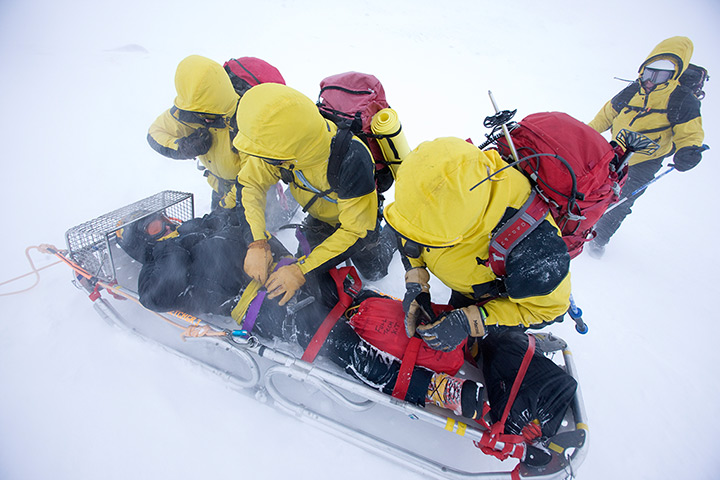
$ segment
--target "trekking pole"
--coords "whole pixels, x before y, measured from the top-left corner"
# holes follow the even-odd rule
[[[611,206],[606,210],[604,214],[606,214],[626,201],[645,190],[647,187],[669,173],[675,169],[672,165],[662,173],[637,189],[627,196],[624,197],[620,200]]]
[[[514,161],[519,161],[519,157],[515,148],[514,143],[511,137],[508,129],[506,123],[502,123],[501,126],[504,135],[508,143],[509,148],[513,157]],[[488,94],[496,114],[500,113],[499,109],[492,93],[489,89]]]
[[[576,323],[575,327],[577,332],[583,335],[587,333],[589,329],[586,323],[583,321],[582,316],[583,312],[576,304],[571,293],[569,298],[570,302],[570,308],[568,309],[568,313],[575,322]]]

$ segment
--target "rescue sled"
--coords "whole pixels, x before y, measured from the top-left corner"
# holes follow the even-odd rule
[[[88,294],[100,316],[110,324],[136,334],[200,365],[217,374],[239,391],[331,433],[351,443],[434,478],[516,479],[521,478],[554,479],[572,478],[587,454],[588,432],[586,415],[579,386],[557,434],[541,441],[541,446],[551,454],[553,460],[540,468],[512,458],[500,463],[494,456],[485,455],[477,446],[489,437],[487,428],[432,405],[422,408],[397,399],[367,386],[321,357],[311,364],[301,360],[302,352],[300,346],[281,341],[264,341],[239,328],[232,318],[214,315],[197,317],[179,312],[161,314],[147,310],[138,301],[137,280],[141,265],[133,260],[118,246],[116,234],[133,212],[161,213],[181,223],[195,217],[193,194],[174,191],[164,191],[69,229],[66,233],[67,251],[54,252],[74,270],[74,284]],[[532,334],[543,351],[578,381],[572,354],[562,339],[546,334]],[[467,363],[459,374],[482,382],[482,373]],[[505,444],[500,440],[493,447],[498,451],[511,451],[524,446]]]

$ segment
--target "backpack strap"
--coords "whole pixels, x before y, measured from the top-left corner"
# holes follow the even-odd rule
[[[353,297],[345,291],[344,280],[349,276],[352,281],[351,293],[357,293],[363,285],[355,268],[351,266],[348,267],[336,268],[328,271],[335,282],[337,289],[339,300],[324,320],[310,341],[301,358],[304,361],[311,363],[313,362],[332,329],[353,301]]]
[[[489,247],[489,265],[496,276],[503,278],[506,274],[506,260],[511,250],[534,230],[545,218],[549,211],[549,204],[533,190],[529,198],[523,205],[498,231],[493,234]]]

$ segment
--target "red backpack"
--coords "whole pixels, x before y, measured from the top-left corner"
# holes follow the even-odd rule
[[[230,78],[236,92],[241,96],[253,86],[263,83],[274,83],[285,84],[285,81],[278,69],[267,62],[261,59],[253,57],[241,57],[237,58],[233,58],[224,63],[223,66]]]
[[[350,123],[350,130],[368,146],[373,156],[378,170],[384,167],[386,163],[376,136],[371,133],[371,122],[373,117],[378,111],[389,107],[382,84],[375,76],[357,72],[346,72],[327,77],[320,82],[320,90],[317,105],[322,115],[337,124]]]
[[[531,212],[534,208],[542,217],[549,209],[559,228],[572,259],[581,253],[585,243],[594,238],[593,227],[610,205],[618,200],[620,191],[624,183],[626,170],[618,172],[621,163],[620,159],[624,153],[620,147],[614,147],[599,133],[585,124],[564,113],[558,112],[546,112],[528,115],[510,134],[520,161],[516,166],[529,177],[537,194],[532,196],[526,205]],[[503,157],[512,162],[511,152],[506,139],[502,137],[497,140],[497,149]],[[510,232],[514,228],[508,228],[512,221],[508,221],[503,230]],[[528,205],[534,197],[535,206]]]

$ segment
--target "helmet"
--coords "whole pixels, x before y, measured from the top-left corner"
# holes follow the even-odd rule
[[[118,239],[118,245],[132,258],[141,263],[146,263],[151,257],[152,249],[158,241],[163,240],[177,229],[179,223],[170,219],[163,212],[155,212],[149,215],[147,211],[136,211],[121,220],[118,224],[124,226],[116,231],[116,235]]]

